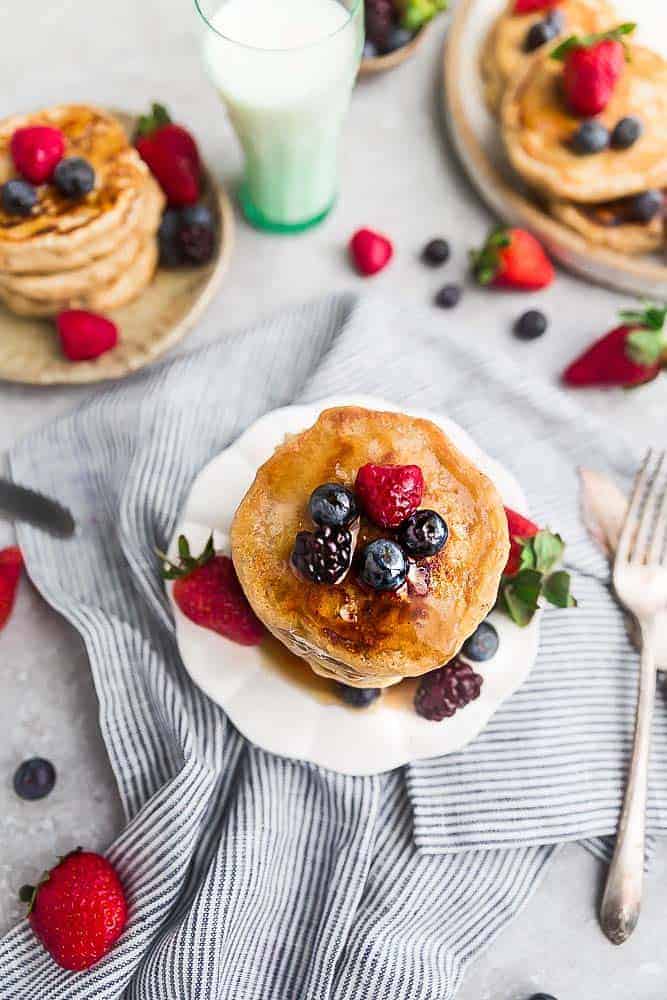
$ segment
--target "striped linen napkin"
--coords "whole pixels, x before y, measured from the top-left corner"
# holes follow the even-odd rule
[[[61,499],[76,512],[81,531],[66,544],[21,527],[20,538],[32,578],[44,597],[79,630],[86,644],[100,704],[100,721],[128,826],[108,851],[128,890],[132,919],[112,953],[86,974],[65,973],[49,959],[24,921],[0,942],[0,982],[5,1000],[71,1000],[75,998],[159,1000],[451,1000],[467,966],[524,904],[560,843],[577,839],[604,855],[617,820],[632,731],[636,657],[609,592],[607,562],[588,539],[578,517],[576,466],[594,463],[623,483],[633,470],[633,455],[568,398],[518,370],[506,359],[485,357],[476,333],[442,331],[442,317],[380,300],[338,296],[296,309],[96,394],[78,410],[19,444],[10,456],[13,476]],[[564,534],[579,608],[545,613],[539,659],[526,685],[501,708],[482,735],[464,751],[371,778],[346,777],[271,755],[246,742],[225,717],[190,681],[179,660],[169,611],[153,554],[169,540],[190,485],[200,468],[261,414],[277,406],[358,391],[448,413],[518,476],[537,519]],[[654,835],[667,832],[667,711],[658,704],[648,828]]]

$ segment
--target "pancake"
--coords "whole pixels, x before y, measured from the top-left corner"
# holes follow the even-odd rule
[[[49,124],[61,128],[66,138],[65,156],[80,155],[90,161],[96,173],[95,189],[83,198],[74,200],[61,196],[52,184],[38,186],[38,204],[30,217],[9,216],[0,209],[0,270],[18,272],[46,272],[80,265],[71,263],[71,255],[80,253],[83,247],[116,232],[144,188],[150,172],[135,150],[131,148],[120,122],[106,112],[88,106],[66,105],[25,116],[13,116],[0,123],[0,184],[16,175],[9,149],[12,134],[18,128],[30,124]]]
[[[531,57],[525,46],[526,37],[531,27],[544,19],[550,11],[542,10],[525,14],[513,14],[515,0],[510,0],[505,9],[492,24],[488,32],[480,54],[480,66],[486,103],[493,114],[498,115],[504,93],[509,83],[522,73]],[[612,6],[604,0],[564,0],[556,6],[563,19],[563,34],[587,35],[598,32],[617,22]]]
[[[130,265],[147,238],[154,236],[160,223],[161,215],[165,200],[161,190],[155,181],[148,178],[139,202],[143,211],[138,214],[135,225],[108,254],[95,259],[81,267],[59,273],[53,272],[45,274],[0,274],[0,288],[27,298],[47,302],[64,300],[83,295],[92,288],[109,283]]]
[[[449,661],[493,606],[509,548],[507,525],[502,502],[493,484],[447,438],[432,422],[400,414],[347,407],[325,410],[312,427],[286,441],[260,469],[236,513],[231,530],[232,557],[241,585],[256,614],[276,637],[311,666],[315,672],[357,687],[390,686],[405,676],[419,676]],[[290,567],[290,557],[297,531],[311,528],[306,508],[311,492],[320,484],[334,480],[353,486],[358,469],[367,462],[382,464],[418,464],[422,469],[426,486],[421,506],[436,509],[448,524],[450,536],[443,550],[427,561],[430,578],[428,593],[420,597],[409,587],[395,593],[369,591],[357,581],[353,568],[341,584],[334,585],[314,584],[298,579]],[[358,545],[384,534],[362,518]]]
[[[592,155],[578,155],[569,148],[569,140],[582,121],[567,110],[561,89],[563,63],[551,58],[552,44],[544,51],[538,51],[506,93],[502,107],[502,126],[504,142],[511,162],[523,179],[550,198],[585,203],[609,201],[654,188],[659,189],[667,187],[667,62],[659,55],[641,46],[628,43],[629,58],[607,106],[597,118],[610,132],[622,117],[635,116],[642,122],[643,132],[633,146],[624,150],[607,149]]]
[[[155,238],[151,237],[139,245],[135,256],[124,271],[109,283],[93,287],[80,295],[59,300],[45,301],[29,298],[18,293],[12,292],[0,286],[0,299],[10,310],[18,315],[37,317],[46,317],[53,316],[66,309],[84,309],[101,312],[118,308],[135,299],[151,281],[157,268],[158,250]]]
[[[650,221],[642,223],[633,219],[629,211],[633,198],[587,205],[553,199],[548,206],[552,215],[583,236],[588,242],[625,254],[643,254],[661,249],[665,243],[665,221],[663,212],[658,212]]]

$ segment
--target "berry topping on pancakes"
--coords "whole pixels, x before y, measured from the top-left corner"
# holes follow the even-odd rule
[[[626,53],[622,38],[633,32],[636,27],[635,23],[624,23],[611,31],[583,37],[572,36],[559,45],[552,54],[552,58],[563,61],[563,87],[567,104],[575,114],[585,116],[597,115],[606,107],[622,74],[626,58]]]
[[[364,511],[372,522],[383,528],[395,528],[419,507],[424,491],[424,481],[421,469],[415,465],[376,465],[369,462],[358,470],[355,485],[356,494]]]
[[[342,582],[349,570],[352,562],[353,546],[353,536],[349,530],[325,525],[314,532],[302,531],[297,534],[291,557],[291,564],[298,575],[313,583],[334,585]]]
[[[65,138],[60,129],[43,125],[34,125],[17,129],[11,138],[10,150],[15,167],[21,176],[34,184],[42,184],[50,179],[65,150]]]

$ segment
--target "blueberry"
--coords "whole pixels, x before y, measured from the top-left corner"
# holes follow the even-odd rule
[[[539,993],[532,996],[529,1000],[556,1000],[556,998],[551,995],[548,995],[543,993]]]
[[[200,202],[195,204],[186,206],[181,210],[181,222],[183,226],[188,226],[195,225],[207,227],[214,231],[215,227],[215,222],[213,214],[211,210],[206,204]]]
[[[339,483],[326,483],[316,488],[309,499],[309,512],[313,522],[319,525],[329,525],[339,527],[346,526],[358,516],[358,510],[355,497],[351,490]]]
[[[535,310],[528,310],[519,317],[515,323],[514,328],[514,332],[517,338],[524,340],[531,340],[540,337],[546,330],[548,325],[548,321],[545,315],[541,311]]]
[[[573,151],[581,155],[588,155],[600,152],[609,146],[609,134],[606,128],[600,122],[590,119],[582,122],[579,127],[572,136],[570,141]]]
[[[35,187],[27,181],[17,179],[6,182],[0,189],[0,198],[3,210],[10,215],[28,216],[38,201],[38,197]]]
[[[450,248],[449,244],[445,239],[439,238],[434,238],[425,245],[422,252],[422,260],[427,264],[434,267],[440,266],[446,262],[450,255]]]
[[[337,692],[343,701],[352,706],[357,707],[366,707],[373,703],[381,695],[381,689],[377,688],[357,688],[336,682],[335,687]]]
[[[35,800],[42,799],[50,793],[55,785],[56,777],[55,768],[48,760],[36,757],[24,761],[15,772],[13,782],[16,793],[19,797],[28,800]]]
[[[392,28],[386,43],[383,47],[383,53],[389,53],[395,51],[403,47],[411,41],[413,37],[413,33],[406,29],[398,26]]]
[[[393,541],[385,538],[379,538],[366,545],[360,554],[359,565],[359,576],[362,582],[373,589],[380,591],[390,591],[397,590],[405,583],[407,576],[407,563],[405,555],[399,545]]]
[[[397,537],[399,542],[407,554],[415,559],[423,559],[434,555],[442,549],[446,542],[449,534],[447,525],[443,519],[437,512],[427,509],[419,509],[403,521],[398,528]]]
[[[363,52],[363,59],[372,59],[377,58],[379,52],[377,47],[371,40],[367,39],[364,45]]]
[[[497,652],[499,645],[499,641],[498,634],[494,626],[489,621],[485,621],[480,624],[472,635],[467,639],[462,648],[463,655],[476,662],[483,662],[492,658]]]
[[[557,24],[547,18],[533,24],[526,34],[524,41],[524,51],[531,52],[545,44],[559,34],[559,29]]]
[[[545,20],[552,25],[557,35],[560,34],[565,30],[566,24],[566,19],[562,11],[557,7],[553,7],[547,14]]]
[[[459,302],[462,295],[462,290],[460,286],[455,284],[449,284],[442,287],[437,293],[434,301],[437,306],[443,308],[454,308]]]
[[[643,126],[639,119],[631,116],[621,118],[612,131],[610,139],[610,146],[615,149],[626,149],[630,147],[637,141],[643,130]]]
[[[648,190],[634,197],[631,201],[629,210],[629,214],[632,221],[643,223],[649,223],[663,208],[663,193],[659,190]]]
[[[61,160],[56,167],[53,174],[53,181],[60,193],[69,198],[77,198],[85,196],[93,189],[95,182],[95,173],[91,164],[82,157],[69,157]]]
[[[181,225],[181,211],[174,208],[167,208],[163,215],[158,231],[158,240],[160,256],[160,265],[167,267],[178,267],[184,263],[184,253],[180,239]]]

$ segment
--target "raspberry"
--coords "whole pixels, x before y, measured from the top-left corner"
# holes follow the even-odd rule
[[[34,184],[42,184],[50,179],[56,166],[63,157],[65,149],[65,137],[59,129],[48,126],[26,126],[15,131],[12,136],[10,146],[12,158],[17,171],[26,179]]]
[[[63,352],[70,361],[92,360],[115,347],[118,341],[118,329],[112,321],[100,315],[82,310],[65,310],[56,316],[56,324],[60,338]]]
[[[420,506],[424,490],[424,479],[420,468],[415,465],[388,465],[384,466],[368,464],[361,467],[357,474],[355,488],[357,496],[367,515],[375,524],[385,528],[397,527]]]
[[[441,721],[445,718],[453,716],[457,710],[463,708],[471,701],[479,697],[484,678],[473,671],[471,666],[456,658],[449,663],[425,675],[421,680],[415,696],[415,709],[420,716],[432,721]]]

